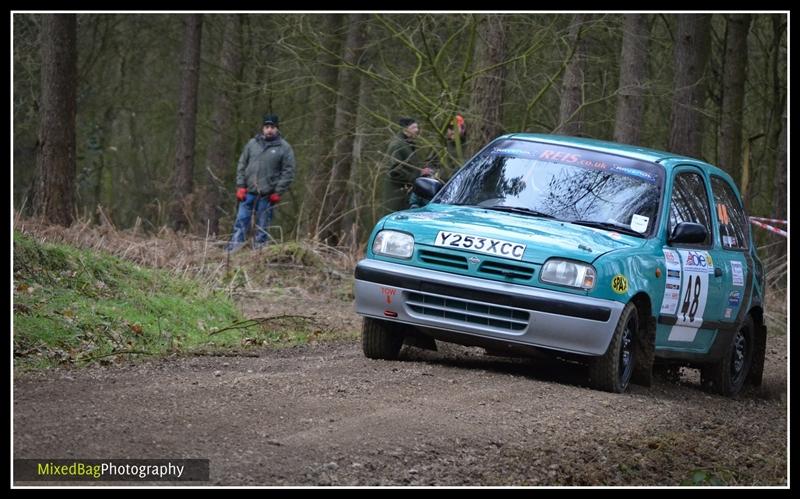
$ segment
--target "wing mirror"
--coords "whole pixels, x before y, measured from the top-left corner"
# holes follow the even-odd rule
[[[704,242],[706,240],[708,233],[706,227],[700,224],[689,222],[681,222],[674,228],[672,233],[669,238],[668,243],[673,244],[695,244]]]
[[[440,180],[430,177],[419,177],[414,180],[413,189],[414,193],[426,200],[432,199],[444,185]]]

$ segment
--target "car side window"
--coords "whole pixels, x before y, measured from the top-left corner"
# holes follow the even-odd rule
[[[711,245],[712,231],[709,203],[704,181],[700,174],[692,172],[683,172],[676,175],[673,184],[670,206],[668,230],[668,234],[672,234],[673,230],[679,223],[686,222],[698,223],[706,227],[707,235],[705,240],[696,246],[707,247]]]
[[[733,249],[742,250],[747,249],[749,237],[749,224],[741,203],[729,183],[720,177],[712,176],[711,185],[716,207],[722,245],[724,249]]]

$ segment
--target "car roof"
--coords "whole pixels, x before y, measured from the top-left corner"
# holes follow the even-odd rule
[[[586,138],[560,135],[525,133],[506,134],[502,137],[568,146],[572,146],[595,151],[661,164],[667,167],[673,166],[678,163],[691,162],[691,164],[708,168],[714,173],[727,175],[725,172],[715,166],[696,158],[654,149],[619,143]]]

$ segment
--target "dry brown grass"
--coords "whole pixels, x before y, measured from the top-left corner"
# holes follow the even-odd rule
[[[788,261],[786,249],[786,241],[779,240],[759,248],[759,252],[765,273],[765,321],[771,333],[786,334],[788,327],[788,300],[789,296],[788,279]]]
[[[176,276],[196,279],[211,288],[228,287],[237,280],[237,275],[250,275],[254,270],[267,264],[315,272],[326,275],[332,273],[350,276],[360,255],[354,252],[331,247],[312,240],[290,242],[269,246],[263,250],[253,251],[246,247],[230,256],[223,250],[228,241],[208,236],[202,237],[190,234],[178,234],[166,225],[154,232],[145,232],[139,218],[133,228],[118,229],[100,208],[100,224],[94,224],[88,220],[78,220],[68,227],[49,224],[39,219],[27,218],[15,212],[14,229],[43,242],[68,244],[80,248],[104,252],[133,262],[139,265],[166,270]]]

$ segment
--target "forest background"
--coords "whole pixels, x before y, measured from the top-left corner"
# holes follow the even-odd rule
[[[388,140],[399,131],[397,117],[414,116],[421,123],[420,147],[458,165],[502,132],[558,133],[618,141],[695,156],[722,167],[736,179],[751,215],[787,219],[787,12],[742,13],[297,13],[277,12],[244,14],[140,13],[13,13],[13,203],[16,211],[66,226],[78,220],[108,221],[117,227],[156,232],[165,227],[201,237],[229,238],[235,213],[235,169],[242,147],[259,129],[261,116],[269,111],[281,117],[281,133],[294,147],[298,166],[295,181],[277,209],[272,235],[283,240],[308,239],[359,252],[380,212],[380,188]],[[782,262],[787,240],[754,227],[754,235],[766,258]],[[457,112],[466,117],[467,139],[460,151],[447,153],[445,130]]]

